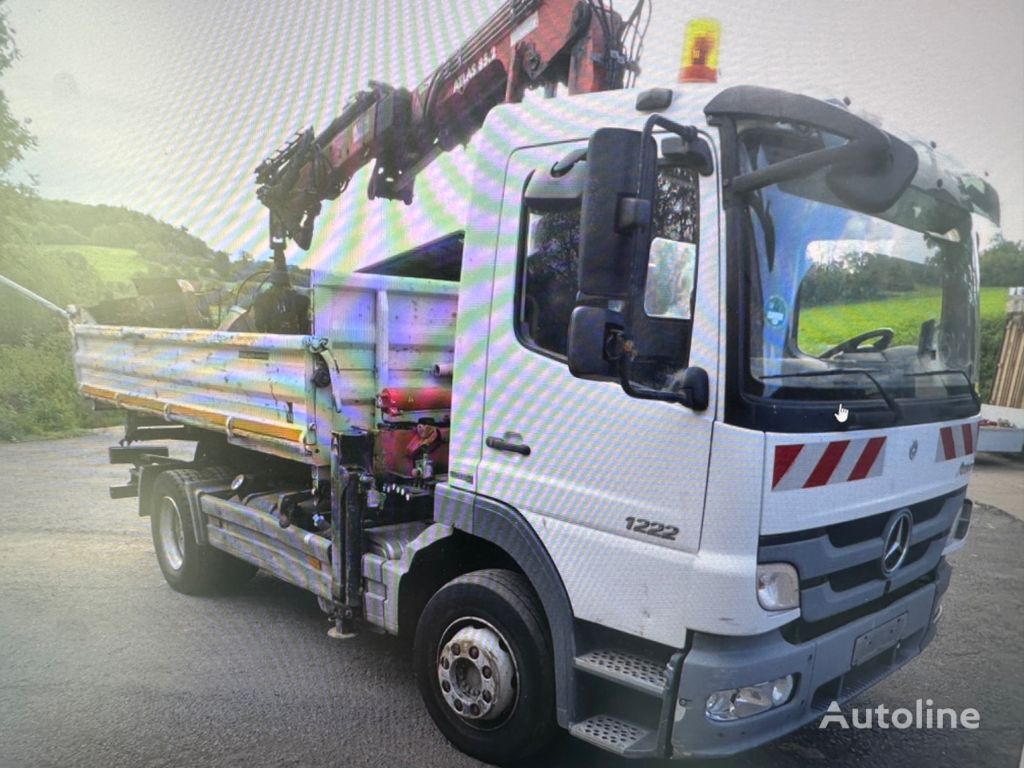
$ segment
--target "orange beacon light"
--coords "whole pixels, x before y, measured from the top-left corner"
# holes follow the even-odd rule
[[[721,33],[721,26],[718,20],[710,18],[692,19],[686,26],[682,60],[677,82],[684,83],[706,82],[711,83],[718,81],[718,61]]]

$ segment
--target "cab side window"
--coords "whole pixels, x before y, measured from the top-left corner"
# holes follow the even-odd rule
[[[580,209],[572,211],[540,214],[529,212],[527,216],[524,248],[520,266],[521,284],[518,325],[519,332],[524,341],[542,351],[561,357],[566,355],[568,326],[578,290],[578,253],[580,238]]]

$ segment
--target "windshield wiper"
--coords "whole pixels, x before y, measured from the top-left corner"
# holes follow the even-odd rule
[[[808,371],[778,374],[759,377],[763,380],[785,378],[803,378],[827,376],[834,376],[848,374],[860,374],[865,376],[871,381],[894,416],[894,422],[904,421],[903,410],[892,396],[879,382],[872,372],[866,369],[851,369],[835,369],[824,371]]]
[[[918,372],[906,374],[911,377],[919,377],[940,375],[957,374],[961,375],[967,383],[967,387],[973,401],[980,408],[982,404],[980,396],[976,391],[972,381],[967,373],[961,369],[944,369],[942,370]]]

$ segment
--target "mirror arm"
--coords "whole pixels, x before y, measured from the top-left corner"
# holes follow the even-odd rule
[[[622,388],[627,395],[638,399],[655,400],[682,404],[689,407],[687,400],[681,393],[667,392],[635,386],[631,381],[629,360],[626,354],[620,360],[619,370],[620,382]]]
[[[684,126],[658,114],[652,114],[646,121],[642,131],[640,160],[641,164],[639,179],[640,183],[637,195],[641,195],[649,182],[648,176],[652,173],[656,173],[656,162],[652,162],[648,156],[648,148],[651,144],[650,140],[653,136],[654,127],[660,127],[679,136],[683,141],[692,142],[698,138],[699,134],[695,126]],[[655,161],[658,153],[657,145],[654,144]]]
[[[647,120],[642,131],[644,143],[642,146],[646,146],[646,139],[653,135],[653,131],[655,126],[661,127],[679,136],[685,141],[693,141],[698,138],[698,129],[694,126],[685,126],[675,122],[658,114],[653,114]]]
[[[742,195],[770,185],[786,181],[809,174],[828,166],[854,162],[865,157],[870,157],[872,153],[857,141],[853,140],[841,146],[817,150],[732,178],[727,182],[734,195]]]
[[[677,403],[696,411],[702,411],[707,409],[706,385],[703,388],[705,395],[698,398],[691,387],[683,386],[679,392],[662,391],[634,385],[631,379],[631,371],[630,362],[635,351],[634,343],[619,331],[612,334],[605,346],[613,352],[608,356],[619,361],[619,383],[628,396],[638,399]],[[693,369],[702,374],[701,369]]]

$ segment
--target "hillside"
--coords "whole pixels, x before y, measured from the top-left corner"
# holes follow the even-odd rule
[[[76,254],[83,257],[86,263],[96,274],[102,283],[114,285],[121,284],[128,285],[134,277],[147,272],[149,266],[135,248],[120,248],[92,245],[43,244],[38,246],[37,252],[40,259],[66,262]]]
[[[169,276],[191,279],[213,278],[228,267],[227,254],[212,251],[201,239],[191,235],[186,226],[175,226],[127,208],[38,199],[33,204],[32,236],[42,258],[65,258],[70,254],[79,254],[105,285],[112,286],[113,291],[124,290],[129,291],[132,278],[140,276],[154,277]]]
[[[216,253],[183,228],[125,208],[38,199],[24,194],[2,212],[6,230],[0,234],[0,273],[58,304],[92,305],[104,300],[135,295],[132,280],[137,277],[180,277],[203,283],[232,269],[226,254]],[[6,289],[0,296],[0,439],[20,439],[27,436],[60,433],[76,428],[119,422],[119,414],[96,413],[77,395],[70,363],[69,339],[62,323],[45,310]]]
[[[16,225],[23,234],[21,247],[0,264],[0,272],[60,305],[76,304],[88,306],[106,299],[135,295],[133,279],[139,277],[179,277],[201,282],[215,279],[227,273],[231,266],[226,254],[212,250],[183,226],[175,226],[126,208],[31,198]],[[0,344],[20,344],[25,338],[52,328],[53,324],[45,312],[22,298],[0,301]]]

